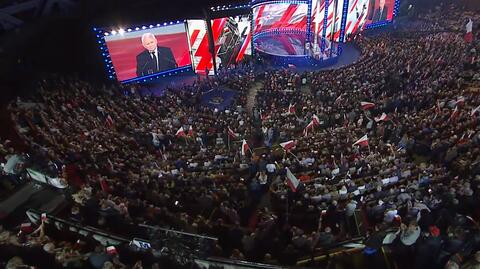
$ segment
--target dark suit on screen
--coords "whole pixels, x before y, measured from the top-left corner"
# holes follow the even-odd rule
[[[170,48],[166,47],[157,47],[158,68],[150,52],[145,50],[136,56],[136,60],[137,64],[136,73],[138,77],[148,75],[167,70],[176,68],[178,67],[172,52]]]
[[[383,21],[387,20],[388,9],[385,5],[382,11],[380,8],[375,9],[375,11],[373,15],[372,21],[375,22]]]

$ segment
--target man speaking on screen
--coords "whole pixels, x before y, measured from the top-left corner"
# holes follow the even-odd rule
[[[166,70],[171,69],[177,68],[176,62],[172,52],[170,48],[157,46],[157,40],[155,36],[151,33],[146,33],[142,35],[141,40],[143,47],[146,49],[136,56],[137,66],[136,72],[138,77],[144,76]]]

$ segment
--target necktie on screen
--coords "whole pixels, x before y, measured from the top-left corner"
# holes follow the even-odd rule
[[[157,58],[154,52],[150,53],[152,54],[152,58],[154,62],[155,70],[154,70],[155,72],[158,71],[158,63]]]

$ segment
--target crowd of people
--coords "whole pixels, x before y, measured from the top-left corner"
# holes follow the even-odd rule
[[[291,70],[256,71],[252,63],[221,71],[220,76],[199,80],[192,85],[167,90],[162,97],[142,95],[115,87],[97,87],[76,78],[52,77],[41,82],[35,94],[12,103],[9,109],[34,165],[65,180],[72,203],[61,217],[78,224],[133,238],[137,235],[139,224],[162,227],[219,238],[210,255],[234,259],[294,266],[298,259],[329,248],[342,241],[366,234],[364,255],[369,268],[384,268],[382,245],[396,268],[478,268],[480,264],[480,232],[477,222],[480,218],[480,97],[479,41],[465,42],[460,29],[467,17],[480,22],[480,16],[452,9],[447,17],[440,11],[427,15],[421,25],[435,30],[416,33],[406,25],[392,33],[355,37],[363,55],[354,64],[335,70],[298,73]],[[0,242],[8,251],[1,251],[1,257],[8,260],[7,269],[26,264],[47,268],[67,267],[72,268],[159,268],[154,258],[139,258],[120,246],[114,252],[108,251],[97,242],[72,236],[61,238],[49,232],[43,222],[36,231],[24,229],[19,234],[4,230],[0,235]],[[201,97],[204,92],[224,84],[239,93],[231,107],[223,111],[202,105]],[[256,93],[253,111],[246,109],[251,86],[261,80],[264,86]],[[0,148],[1,157],[7,159],[16,150],[6,144]],[[285,177],[290,170],[301,183],[297,185]],[[20,102],[36,103],[28,108],[19,106]],[[292,140],[293,148],[279,145]],[[367,139],[354,145],[362,136]]]

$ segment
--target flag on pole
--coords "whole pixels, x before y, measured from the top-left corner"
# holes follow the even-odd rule
[[[300,182],[291,171],[290,171],[288,167],[286,167],[286,177],[288,186],[291,188],[292,192],[296,192],[298,187],[300,183]]]
[[[456,101],[455,105],[463,105],[465,102],[465,98],[463,96],[459,96]]]
[[[473,22],[470,18],[469,20],[465,27],[466,27],[466,33],[464,37],[464,40],[469,43],[473,41]]]
[[[384,121],[385,122],[389,121],[390,119],[386,113],[382,113],[382,115],[380,117],[376,118],[375,119],[376,122]]]
[[[439,101],[437,99],[436,105],[436,109],[435,107],[436,114],[440,114],[442,109]]]
[[[241,155],[245,156],[248,150],[250,150],[250,148],[245,139],[243,139],[241,149]]]
[[[238,135],[229,127],[227,127],[228,135],[230,138],[234,139],[238,138]]]
[[[456,121],[460,114],[460,111],[459,111],[457,106],[455,106],[455,108],[450,117],[448,121]]]
[[[105,122],[106,120],[106,125],[108,128],[112,128],[114,124],[114,122],[111,116],[109,115],[107,116]]]
[[[313,129],[314,125],[313,119],[305,128],[303,131],[303,135],[306,136],[308,135],[308,131],[311,129]]]
[[[288,111],[289,114],[294,114],[296,113],[296,109],[294,104],[289,104]]]
[[[280,145],[284,150],[288,152],[290,150],[296,146],[296,142],[293,140],[291,140],[286,142],[280,143]]]
[[[193,127],[190,125],[189,129],[188,134],[189,137],[193,137],[194,136]]]
[[[181,127],[177,130],[176,135],[178,137],[185,137],[185,135],[186,135],[184,130],[183,127],[183,126]]]
[[[320,125],[320,121],[318,117],[317,115],[316,117],[315,113],[312,118],[312,122],[314,126],[318,126]]]
[[[474,117],[476,113],[480,111],[480,105],[478,106],[471,111],[470,116],[473,117]]]
[[[364,146],[368,146],[369,144],[368,137],[366,133],[365,135],[354,143],[353,146],[357,145]]]
[[[375,104],[374,103],[362,101],[361,103],[361,107],[363,110],[367,110],[371,109],[375,107]]]

